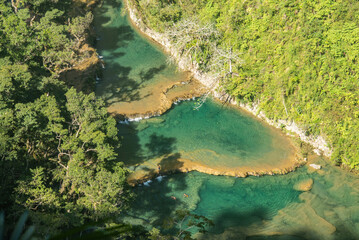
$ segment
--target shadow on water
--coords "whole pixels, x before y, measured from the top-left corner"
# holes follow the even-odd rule
[[[214,219],[214,225],[207,234],[201,236],[200,240],[211,239],[215,239],[212,234],[222,234],[224,229],[226,229],[226,232],[224,238],[219,237],[222,235],[213,235],[219,238],[217,239],[235,240],[239,239],[248,240],[293,240],[316,239],[321,239],[316,236],[316,233],[309,232],[305,230],[301,231],[297,231],[289,234],[283,235],[279,235],[265,236],[261,235],[257,236],[246,236],[245,229],[253,224],[257,226],[259,231],[263,225],[263,220],[268,219],[269,214],[267,208],[260,207],[251,211],[245,212],[237,212],[232,209],[228,209],[224,211]],[[233,224],[233,221],[237,223],[236,227],[232,228],[228,228],[228,226]]]
[[[304,240],[308,239],[300,236],[290,235],[274,235],[272,236],[258,236],[246,237],[243,239],[250,240]],[[238,238],[233,238],[236,239]]]
[[[123,48],[126,48],[130,42],[135,40],[135,34],[133,29],[129,26],[124,25],[120,26],[109,26],[112,20],[110,16],[104,15],[108,12],[108,8],[103,6],[104,7],[96,9],[95,23],[98,33],[101,37],[101,41],[97,43],[97,47],[103,52],[111,52],[107,57],[106,55],[105,64],[106,70],[103,72],[104,78],[101,83],[102,87],[98,87],[98,95],[102,97],[108,105],[112,99],[116,101],[132,101],[140,99],[138,91],[137,91],[141,85],[129,77],[132,68],[127,66],[122,66],[116,61],[120,58],[126,55],[126,53]],[[106,0],[104,5],[111,7],[114,9],[121,9],[122,3],[118,1]]]
[[[167,65],[163,64],[162,65],[158,67],[154,67],[144,71],[145,70],[141,70],[140,74],[139,74],[142,81],[141,83],[143,83],[152,79],[153,79],[156,74],[158,74],[166,68],[166,66]]]
[[[136,198],[132,204],[132,207],[124,214],[134,219],[140,219],[144,221],[144,222],[153,226],[161,228],[176,209],[186,209],[186,205],[182,198],[178,197],[174,199],[172,195],[174,186],[167,183],[167,181],[159,181],[154,179],[152,183],[148,186],[139,186],[134,189],[136,194]],[[179,188],[187,188],[185,178],[185,174],[178,174],[170,176],[170,178],[176,178],[175,184],[177,185],[180,184]]]
[[[118,155],[120,160],[124,162],[126,166],[136,166],[150,160],[159,158],[161,159],[159,163],[163,169],[169,169],[178,168],[182,167],[183,163],[178,161],[181,157],[180,153],[176,152],[176,145],[177,139],[173,137],[167,137],[153,133],[148,136],[148,142],[142,146],[140,142],[139,132],[136,128],[136,123],[132,123],[130,124],[119,124],[118,127],[119,133],[121,140],[121,145],[116,151]],[[144,167],[142,170],[146,170]],[[147,170],[150,172],[150,169]]]
[[[149,140],[151,141],[145,145],[148,150],[149,150],[149,154],[148,157],[150,158],[154,158],[159,157],[173,153],[176,149],[175,144],[177,142],[176,138],[170,137],[166,137],[162,135],[158,135],[154,133],[150,135]]]
[[[221,214],[217,215],[215,219],[213,219],[214,223],[214,225],[209,231],[209,232],[214,233],[221,233],[224,229],[229,228],[227,227],[234,224],[232,223],[236,223],[237,226],[242,227],[247,227],[253,224],[257,224],[261,223],[264,219],[267,219],[269,214],[267,209],[263,207],[259,207],[250,211],[240,212],[236,211],[232,209],[222,210]]]
[[[162,160],[160,162],[160,166],[164,169],[168,169],[172,168],[177,169],[181,168],[183,165],[183,163],[179,161],[177,161],[181,158],[181,154],[179,153],[174,153],[162,158]]]
[[[282,235],[274,235],[268,236],[264,235],[252,236],[246,236],[244,232],[246,228],[254,224],[259,231],[264,227],[263,220],[268,219],[268,211],[264,208],[260,207],[252,211],[246,212],[237,212],[230,209],[224,211],[214,219],[214,226],[209,230],[208,234],[203,235],[200,239],[204,240],[213,234],[218,234],[223,233],[223,230],[226,229],[225,239],[229,240],[241,239],[252,240],[316,240],[323,239],[323,236],[318,232],[312,229],[301,228],[294,230],[296,231],[288,232]],[[337,240],[343,239],[354,240],[358,240],[359,237],[352,234],[350,230],[346,229],[343,225],[335,233],[335,237],[331,238]],[[228,222],[230,226],[233,222],[237,223],[236,227],[228,228]]]
[[[132,125],[122,124],[118,124],[119,139],[120,138],[121,139],[121,143],[120,147],[116,149],[116,151],[118,155],[120,161],[124,162],[126,166],[130,166],[142,163],[145,159],[143,153],[142,148],[139,142],[140,140],[138,136],[138,132]]]
[[[97,95],[101,96],[108,105],[115,102],[127,102],[138,101],[151,95],[152,94],[140,95],[140,89],[144,87],[144,83],[154,78],[156,74],[158,74],[166,68],[165,63],[158,67],[146,68],[142,69],[138,75],[138,80],[130,77],[130,73],[137,67],[132,61],[127,61],[131,66],[125,66],[120,63],[120,59],[128,55],[127,49],[130,43],[138,40],[134,29],[124,21],[120,26],[117,22],[119,20],[115,13],[113,17],[106,15],[111,8],[117,11],[123,8],[122,2],[111,0],[107,0],[102,7],[97,9],[95,13],[95,23],[98,35],[102,37],[97,44],[97,47],[101,53],[105,54],[105,69],[103,72],[103,79],[97,88]],[[121,14],[119,11],[117,14]]]
[[[107,7],[100,7],[96,9],[95,14],[95,23],[99,36],[101,36],[101,41],[104,40],[106,44],[101,44],[101,49],[110,51],[114,51],[120,48],[126,48],[130,42],[135,39],[135,33],[133,29],[129,25],[113,26],[114,27],[109,26],[113,20],[110,16],[106,16],[109,10],[109,7],[114,9],[115,10],[122,9],[122,2],[115,0],[107,0],[103,2]]]

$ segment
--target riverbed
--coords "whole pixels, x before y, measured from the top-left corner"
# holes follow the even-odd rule
[[[97,84],[96,94],[106,101],[110,114],[121,117],[119,132],[123,144],[119,150],[119,161],[123,161],[134,173],[133,179],[137,180],[160,175],[160,177],[134,187],[137,197],[131,208],[120,218],[130,223],[143,225],[149,228],[156,227],[161,229],[164,221],[178,209],[187,209],[193,213],[205,216],[213,220],[215,224],[205,236],[198,234],[194,236],[199,239],[238,239],[245,236],[250,236],[254,239],[269,239],[268,237],[287,239],[359,239],[359,179],[355,176],[329,164],[327,160],[314,155],[310,156],[308,162],[320,164],[323,168],[317,171],[305,165],[286,175],[262,176],[258,175],[282,173],[293,171],[301,159],[296,153],[295,147],[288,138],[278,131],[240,110],[209,99],[199,109],[196,100],[188,101],[173,105],[176,101],[200,96],[204,91],[190,73],[178,71],[175,65],[168,63],[166,55],[157,44],[141,35],[129,22],[121,0],[106,0],[102,6],[95,11],[95,25],[98,35],[97,48],[104,62],[104,68]],[[301,184],[310,180],[312,186],[302,190]],[[159,114],[164,115],[146,119],[140,119]],[[168,174],[176,170],[184,172],[176,174]],[[256,175],[244,178],[247,174]]]

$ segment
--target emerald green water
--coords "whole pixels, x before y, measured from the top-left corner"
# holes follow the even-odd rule
[[[323,158],[318,157],[310,160],[323,166],[323,170],[315,171],[306,166],[286,175],[240,178],[210,175],[196,172],[169,175],[158,178],[134,188],[137,196],[130,209],[119,216],[122,220],[135,224],[140,224],[149,228],[156,227],[165,231],[162,226],[164,221],[178,209],[185,209],[213,220],[215,224],[206,235],[193,235],[198,239],[245,239],[276,239],[359,239],[359,181],[358,177],[330,165]],[[285,138],[272,129],[242,112],[230,107],[226,107],[209,99],[198,111],[193,110],[195,101],[185,102],[175,106],[163,116],[126,124],[119,124],[119,131],[122,138],[122,146],[119,150],[119,160],[124,162],[134,170],[153,171],[141,165],[154,159],[160,159],[161,164],[171,163],[185,159],[200,163],[210,168],[225,170],[239,168],[259,169],[265,167],[282,166],[294,150]],[[97,86],[96,95],[104,97],[109,107],[109,111],[121,112],[123,107],[128,112],[152,108],[157,99],[151,97],[155,91],[168,83],[183,79],[183,73],[176,72],[175,66],[165,65],[165,56],[158,47],[139,35],[129,24],[122,9],[122,1],[108,0],[95,12],[95,22],[96,30],[101,38],[96,46],[104,57],[105,69]],[[308,179],[314,180],[313,188],[307,192],[297,191],[295,186]]]
[[[168,159],[187,159],[213,169],[217,169],[226,172],[236,169],[247,169],[251,171],[265,169],[279,168],[291,161],[287,159],[293,156],[293,150],[288,140],[267,126],[235,108],[226,106],[209,99],[197,110],[193,110],[196,105],[196,101],[189,101],[181,103],[162,116],[147,120],[119,125],[120,133],[123,139],[123,145],[120,150],[119,154],[125,163],[132,165],[142,163],[148,160],[158,158],[162,159],[161,165],[165,165]]]
[[[148,186],[142,185],[135,188],[137,197],[130,211],[122,218],[131,223],[160,228],[165,220],[178,209],[187,209],[197,214],[205,216],[213,220],[215,225],[206,236],[196,235],[197,239],[240,239],[245,236],[251,236],[255,239],[359,239],[359,181],[357,177],[329,165],[319,157],[314,162],[321,164],[324,168],[318,172],[314,172],[306,167],[301,168],[295,172],[285,175],[239,178],[220,176],[214,176],[196,172],[166,176],[160,181],[154,179]],[[308,178],[314,179],[314,184],[312,190],[308,192],[302,192],[294,190],[295,185]],[[189,198],[183,197],[184,193],[188,194]],[[172,200],[171,196],[175,196],[176,200]]]
[[[99,38],[96,44],[97,49],[104,62],[104,68],[96,87],[96,94],[102,97],[106,102],[110,112],[130,115],[132,114],[150,112],[161,103],[159,97],[162,90],[174,83],[185,80],[187,76],[185,73],[176,71],[176,66],[165,63],[167,58],[158,46],[144,38],[130,25],[124,10],[122,2],[117,0],[106,0],[101,7],[97,8],[95,12],[94,25]]]

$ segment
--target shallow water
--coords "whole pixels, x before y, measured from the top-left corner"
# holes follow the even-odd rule
[[[167,57],[160,49],[157,45],[142,37],[130,24],[125,13],[122,2],[117,0],[106,0],[101,7],[97,8],[95,12],[94,24],[98,37],[96,47],[100,55],[104,62],[104,68],[96,86],[96,94],[104,98],[108,106],[109,112],[116,114],[123,114],[129,116],[144,115],[159,112],[170,105],[163,106],[165,97],[162,93],[175,84],[179,84],[190,80],[188,73],[177,71],[176,65],[170,65],[166,63]],[[171,98],[184,95],[183,91],[178,90],[177,95]],[[188,92],[188,86],[184,86],[184,91]]]
[[[169,175],[134,188],[137,196],[130,209],[120,217],[125,221],[146,226],[150,229],[154,226],[162,229],[163,222],[178,209],[187,209],[194,213],[205,216],[213,220],[215,224],[206,236],[195,234],[196,239],[240,239],[250,235],[247,239],[359,239],[359,181],[358,177],[330,165],[318,156],[308,161],[323,165],[323,170],[315,171],[306,166],[286,175],[240,178],[210,175],[197,172]],[[155,159],[159,160],[162,164],[182,159],[189,159],[211,168],[229,169],[238,168],[257,168],[282,166],[293,153],[292,146],[285,138],[272,129],[242,112],[230,107],[225,107],[209,99],[198,111],[193,110],[195,102],[186,102],[178,105],[162,116],[134,123],[118,125],[122,138],[122,146],[119,150],[119,159],[135,170],[142,167],[142,171],[157,169],[156,162],[148,169],[139,164]],[[161,102],[158,92],[188,77],[185,73],[177,72],[175,66],[165,65],[166,57],[157,46],[140,36],[129,24],[121,9],[122,1],[108,0],[95,12],[95,27],[100,37],[97,46],[104,58],[105,68],[97,87],[96,94],[105,98],[110,112],[132,115],[154,111]],[[295,190],[297,185],[311,178],[314,183],[311,191],[303,192]],[[175,95],[182,90],[175,88],[169,93]]]
[[[119,152],[119,156],[128,165],[140,164],[153,159],[160,159],[160,165],[164,167],[169,164],[183,164],[180,160],[185,159],[199,164],[205,168],[224,172],[270,171],[274,169],[282,169],[293,165],[295,151],[287,138],[281,135],[278,131],[271,128],[236,108],[226,106],[209,99],[197,110],[195,110],[197,102],[193,101],[182,102],[162,116],[128,124],[123,124],[119,127],[123,144]],[[157,161],[154,165],[156,170]]]
[[[324,169],[316,171],[304,166],[295,172],[285,175],[239,178],[220,176],[215,176],[194,172],[178,174],[164,177],[161,181],[154,180],[146,186],[142,185],[135,188],[138,196],[131,209],[124,219],[130,222],[147,226],[154,226],[160,228],[165,220],[178,209],[187,209],[197,214],[205,216],[213,220],[215,225],[211,228],[206,236],[196,235],[197,239],[239,239],[245,236],[253,236],[247,239],[358,239],[359,231],[359,179],[355,176],[329,165],[322,158],[318,157],[312,161],[322,165]],[[304,192],[294,190],[295,185],[309,178],[314,179],[312,191]],[[183,197],[184,193],[188,194],[189,198]],[[176,200],[172,200],[171,196],[175,196]]]

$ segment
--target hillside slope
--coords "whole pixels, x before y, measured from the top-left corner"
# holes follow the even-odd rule
[[[167,35],[182,54],[190,57],[201,71],[214,74],[221,83],[222,88],[240,101],[250,103],[259,103],[259,107],[269,118],[293,120],[304,127],[307,135],[323,135],[330,143],[333,150],[332,159],[336,164],[343,164],[355,169],[359,169],[359,94],[358,67],[357,63],[359,55],[359,19],[355,14],[359,8],[359,3],[355,1],[308,0],[300,1],[291,0],[283,1],[247,1],[225,0],[210,1],[200,0],[130,0],[140,11],[143,19],[148,26]]]

